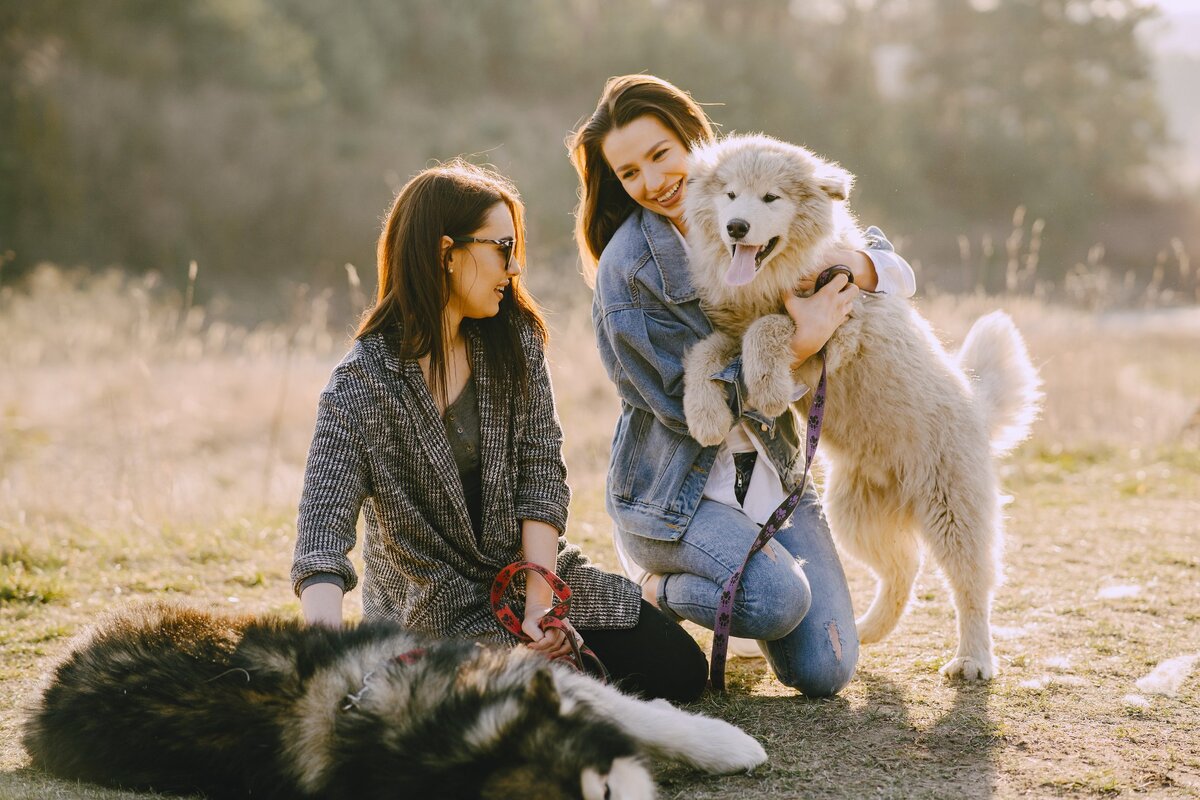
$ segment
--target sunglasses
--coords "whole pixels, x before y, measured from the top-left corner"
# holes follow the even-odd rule
[[[472,237],[451,237],[452,241],[457,244],[480,243],[486,243],[495,245],[500,248],[501,252],[504,257],[504,268],[506,272],[509,268],[512,261],[515,244],[515,239],[510,238],[500,239],[491,239]]]

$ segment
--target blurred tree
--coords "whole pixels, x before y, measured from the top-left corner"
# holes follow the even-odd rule
[[[181,280],[191,259],[201,263],[200,291],[216,286],[254,298],[283,280],[336,284],[352,261],[369,282],[379,215],[403,180],[429,162],[463,154],[492,163],[515,178],[527,199],[535,262],[552,262],[563,275],[572,272],[571,218],[576,181],[562,149],[564,136],[592,109],[606,77],[629,72],[652,71],[691,91],[726,132],[758,130],[808,145],[858,174],[855,205],[866,220],[953,243],[957,234],[1008,220],[1016,204],[1047,220],[1046,251],[1087,252],[1097,215],[1130,203],[1163,141],[1162,123],[1138,30],[1151,13],[1141,0],[495,0],[199,0],[179,4],[154,0],[0,0],[0,250],[17,252],[0,281],[40,260],[162,269]]]
[[[906,100],[908,145],[943,204],[969,215],[1001,217],[1023,203],[1035,216],[1050,217],[1059,228],[1071,228],[1139,186],[1139,171],[1151,163],[1152,153],[1164,144],[1164,128],[1147,57],[1137,37],[1138,27],[1156,12],[1137,0],[913,0],[911,87]]]

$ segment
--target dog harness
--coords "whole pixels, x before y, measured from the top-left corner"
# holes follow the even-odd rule
[[[562,630],[573,651],[554,660],[564,660],[580,671],[585,671],[585,658],[594,666],[603,682],[608,683],[611,677],[607,669],[593,651],[576,636],[566,622],[570,604],[571,591],[569,586],[553,572],[538,564],[528,561],[515,561],[498,572],[491,588],[490,599],[493,611],[504,628],[525,642],[533,640],[522,628],[521,622],[509,603],[505,602],[505,595],[510,584],[519,572],[530,571],[542,576],[550,586],[556,602],[539,622],[539,627],[544,631],[554,628]]]

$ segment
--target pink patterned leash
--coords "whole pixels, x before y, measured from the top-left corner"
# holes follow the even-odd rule
[[[798,505],[806,487],[819,439],[824,413],[827,379],[822,347],[822,369],[807,421],[806,462],[800,484],[781,503],[762,527],[740,567],[729,578],[721,594],[715,619],[710,664],[710,682],[713,689],[719,692],[726,691],[724,676],[735,596],[745,570],[751,558],[763,548],[787,522]],[[849,268],[839,265],[824,270],[816,281],[814,292],[818,290],[835,275],[841,273],[852,279]]]
[[[497,573],[490,592],[490,602],[495,615],[503,627],[526,643],[532,639],[522,630],[521,620],[505,599],[508,587],[518,573],[524,571],[535,572],[547,581],[557,602],[538,623],[543,632],[555,627],[562,630],[572,650],[571,654],[555,659],[565,661],[581,671],[585,670],[589,661],[595,669],[595,676],[605,684],[611,681],[610,673],[594,652],[575,635],[566,623],[566,618],[569,611],[571,592],[570,587],[556,574],[535,562],[517,561],[506,566]]]

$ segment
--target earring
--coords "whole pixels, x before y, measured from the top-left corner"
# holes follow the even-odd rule
[[[454,271],[453,267],[448,267],[447,271],[449,272],[447,273],[453,273]]]

